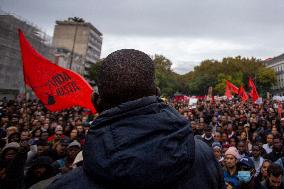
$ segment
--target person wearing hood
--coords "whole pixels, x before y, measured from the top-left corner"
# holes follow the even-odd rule
[[[54,176],[54,170],[52,166],[51,167],[52,159],[47,156],[40,156],[34,160],[32,166],[28,169],[25,180],[26,187],[28,188],[33,185],[40,181],[45,180]]]
[[[11,142],[11,143],[6,144],[1,153],[1,159],[0,159],[2,166],[1,164],[0,176],[1,174],[0,181],[0,188],[22,188],[25,186],[24,183],[24,167],[27,156],[28,148],[28,144],[24,142],[20,144],[15,142]]]
[[[48,187],[49,189],[80,188],[102,188],[134,188],[138,189],[159,188],[171,188],[212,189],[225,188],[223,177],[223,172],[210,147],[200,139],[195,138],[189,122],[173,108],[163,102],[155,85],[154,61],[143,52],[131,49],[124,49],[113,52],[103,60],[97,77],[98,93],[93,93],[93,102],[96,109],[100,114],[94,121],[86,137],[86,142],[83,151],[83,166],[77,168],[57,179]]]

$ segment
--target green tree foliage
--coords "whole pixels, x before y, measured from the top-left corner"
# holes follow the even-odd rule
[[[154,55],[153,60],[155,65],[156,81],[155,79],[156,84],[161,90],[162,96],[171,96],[175,93],[178,92],[189,95],[206,95],[210,86],[214,87],[213,94],[216,95],[224,95],[225,92],[226,80],[230,80],[235,85],[239,87],[241,85],[248,91],[249,89],[247,85],[249,77],[252,77],[255,81],[256,87],[261,94],[265,94],[270,89],[272,85],[276,83],[276,75],[274,70],[264,67],[260,60],[253,58],[243,58],[239,56],[235,57],[225,57],[222,61],[212,60],[203,60],[200,65],[196,66],[193,71],[183,75],[180,75],[172,71],[172,61],[161,55]],[[96,64],[92,65],[88,72],[89,79],[96,80],[101,61],[98,61]]]
[[[272,85],[276,83],[276,77],[275,72],[271,69],[265,68],[261,61],[257,59],[253,58],[243,58],[239,56],[235,57],[226,57],[221,61],[211,60],[207,60],[203,61],[200,65],[195,67],[193,72],[188,73],[192,75],[189,81],[189,89],[191,94],[200,95],[205,95],[209,85],[214,87],[214,94],[224,95],[226,83],[226,80],[230,80],[234,84],[239,87],[242,84],[245,89],[249,90],[247,85],[249,77],[251,77],[256,80],[255,84],[260,93],[264,93],[270,89]]]
[[[92,81],[96,82],[95,83],[97,82],[97,78],[100,67],[102,63],[102,61],[101,60],[97,61],[94,65],[93,63],[90,68],[87,69],[87,73],[89,74],[85,75],[85,77]]]
[[[256,84],[261,87],[262,96],[263,95],[265,95],[265,92],[269,90],[272,84],[275,84],[277,81],[276,75],[274,70],[270,68],[267,68],[261,67],[257,69],[256,78]]]
[[[155,82],[157,86],[161,89],[161,94],[164,96],[169,96],[173,95],[176,91],[179,91],[179,89],[181,85],[182,84],[178,81],[179,75],[174,72],[171,70],[172,62],[168,59],[161,55],[155,55],[153,59],[155,66],[155,73],[156,78]]]

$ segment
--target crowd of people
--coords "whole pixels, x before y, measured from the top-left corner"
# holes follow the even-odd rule
[[[172,104],[179,112],[191,122],[191,126],[195,135],[199,136],[206,143],[211,147],[217,160],[223,168],[224,172],[224,178],[227,188],[256,188],[283,188],[284,144],[284,135],[283,131],[284,127],[284,118],[281,119],[282,111],[278,106],[283,106],[276,101],[270,100],[266,100],[261,104],[256,104],[252,102],[243,102],[238,99],[229,100],[224,100],[216,101],[212,103],[212,101],[199,101],[195,109],[188,109],[187,103],[184,103],[183,101]]]
[[[169,100],[165,103],[159,96],[159,91],[154,82],[154,64],[151,58],[141,51],[123,49],[110,54],[103,62],[98,79],[98,88],[99,94],[93,93],[93,103],[99,115],[93,115],[90,111],[79,108],[74,108],[59,112],[50,112],[37,100],[28,100],[22,99],[8,100],[4,98],[0,100],[0,188],[30,188],[34,189],[47,188],[179,188],[202,188],[250,189],[283,188],[284,134],[284,121],[278,111],[277,102],[267,99],[261,104],[256,104],[252,102],[243,102],[238,99],[226,100],[199,100],[194,108],[188,106],[188,102]]]
[[[6,100],[4,97],[0,102],[0,115],[1,121],[0,134],[1,142],[0,147],[1,151],[0,168],[0,184],[1,188],[19,188],[24,185],[28,188],[40,181],[48,179],[60,174],[66,173],[78,166],[82,165],[82,150],[85,140],[85,136],[89,129],[94,116],[89,111],[79,108],[75,108],[64,111],[54,113],[49,111],[37,100]]]
[[[240,188],[241,185],[251,185],[250,188],[259,188],[267,186],[282,186],[283,182],[282,178],[283,174],[284,148],[284,135],[283,131],[284,127],[284,119],[279,119],[276,107],[277,102],[266,100],[263,104],[259,105],[252,103],[244,103],[237,100],[230,101],[224,100],[212,102],[203,100],[198,102],[197,106],[192,109],[188,107],[188,103],[180,101],[179,102],[171,101],[169,104],[175,108],[191,123],[191,127],[195,135],[201,138],[207,145],[211,147],[216,158],[224,170],[224,178],[227,188]],[[89,111],[79,108],[75,108],[60,112],[50,112],[37,100],[6,100],[4,97],[0,102],[0,112],[1,122],[0,135],[1,139],[0,180],[0,185],[9,188],[9,186],[22,185],[20,177],[26,186],[29,187],[43,180],[50,182],[58,175],[64,174],[77,167],[82,165],[82,150],[84,146],[85,137],[92,123],[96,116],[91,114]],[[248,175],[241,170],[249,171]]]

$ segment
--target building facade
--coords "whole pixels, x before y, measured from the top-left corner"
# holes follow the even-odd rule
[[[14,15],[8,14],[1,12],[0,19],[0,97],[5,96],[9,98],[13,98],[20,93],[23,93],[25,88],[24,85],[23,73],[22,66],[20,48],[19,44],[18,29],[22,30],[28,40],[37,51],[47,58],[52,61],[54,60],[53,52],[53,48],[51,46],[51,38],[49,37],[37,27],[31,23],[20,18]]]
[[[67,50],[68,49],[57,48],[54,53],[55,59],[54,63],[59,66],[65,68],[70,69],[81,75],[85,74],[84,73],[84,60],[82,56],[75,53],[73,53],[73,57],[71,57],[71,51]],[[72,60],[72,65],[70,64]],[[72,58],[73,60],[70,59]]]
[[[284,96],[284,54],[282,54],[278,56],[273,58],[270,58],[264,61],[263,64],[268,68],[272,68],[276,73],[277,79],[277,83],[276,85],[272,87],[272,91],[273,95],[277,95]]]
[[[102,40],[102,33],[97,29],[90,23],[83,21],[78,22],[71,19],[64,21],[57,21],[54,30],[53,41],[52,43],[55,48],[65,49],[70,51],[72,56],[76,54],[82,56],[84,60],[84,68],[85,70],[83,75],[85,76],[87,73],[86,71],[91,65],[96,63],[99,59],[101,54]],[[73,65],[74,58],[71,58],[70,66],[74,66]]]

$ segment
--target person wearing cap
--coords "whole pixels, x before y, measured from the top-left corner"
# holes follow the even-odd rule
[[[240,160],[240,156],[238,151],[236,147],[229,147],[227,151],[225,152],[224,167],[224,178],[226,185],[227,188],[231,187],[234,189],[238,189],[240,185],[237,175],[237,163],[239,158]]]
[[[223,168],[224,163],[223,165],[224,157],[222,155],[222,144],[221,146],[220,142],[213,142],[212,147],[214,154],[214,155],[216,159]]]
[[[4,173],[2,173],[2,177],[0,179],[0,188],[22,188],[23,185],[24,187],[24,169],[26,158],[27,160],[28,144],[26,143],[22,143],[20,144],[15,142],[11,142],[11,143],[6,144],[4,148],[2,149],[1,156],[0,160],[4,163]]]
[[[75,169],[53,182],[49,189],[80,188],[96,189],[115,188],[121,188],[150,189],[154,188],[205,189],[218,189],[224,188],[223,172],[219,164],[214,157],[212,149],[200,139],[196,138],[190,126],[190,122],[172,107],[164,103],[155,84],[155,63],[146,53],[132,49],[123,49],[112,53],[103,60],[97,77],[98,93],[94,93],[92,100],[96,110],[101,114],[94,120],[86,138],[86,142],[83,151],[84,166]]]
[[[237,165],[238,167],[238,174],[237,176],[239,180],[240,184],[240,189],[254,189],[255,183],[254,185],[254,180],[255,170],[254,163],[250,157],[246,156],[242,158],[241,158],[238,163]]]
[[[66,173],[71,170],[72,170],[72,165],[74,161],[74,160],[79,152],[80,152],[81,148],[81,144],[75,140],[68,145],[67,150],[66,157],[63,158],[55,161],[52,165],[53,166],[56,173]]]
[[[12,161],[15,157],[18,151],[18,150],[20,147],[19,143],[15,142],[11,142],[11,143],[6,144],[2,150],[1,153],[1,159],[6,163],[8,163]]]

